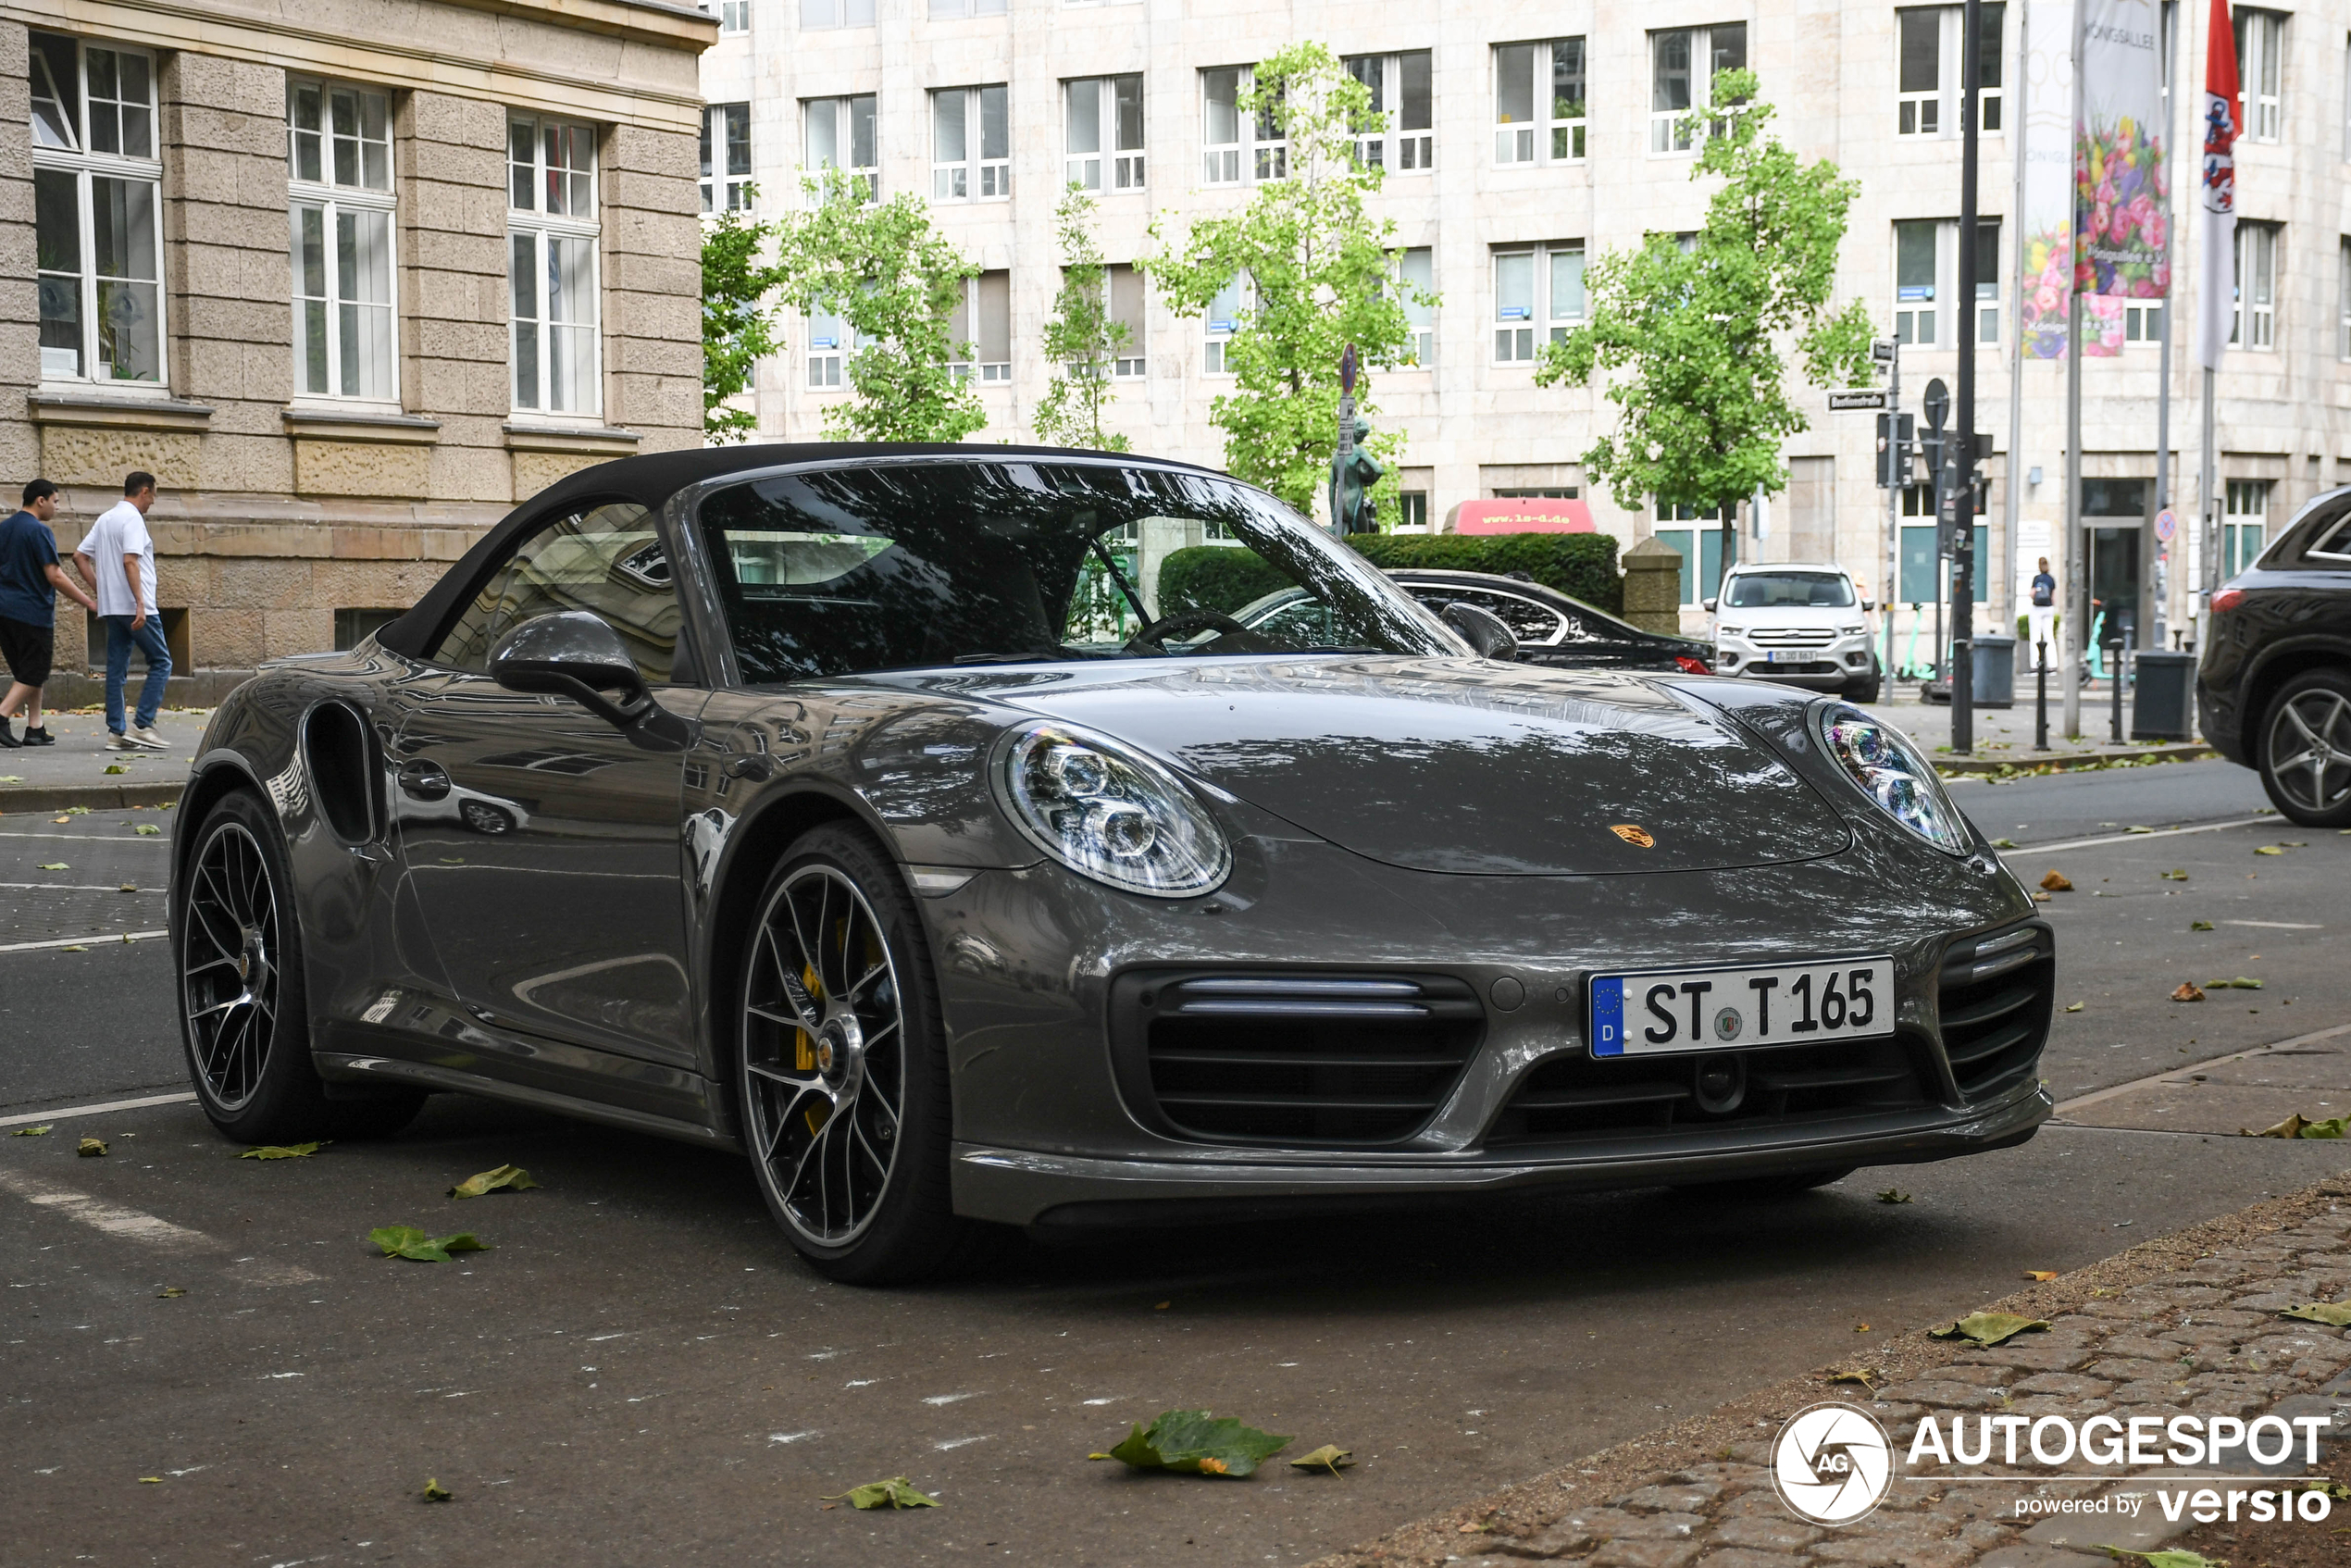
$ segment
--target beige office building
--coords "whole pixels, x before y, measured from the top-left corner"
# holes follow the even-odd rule
[[[57,532],[68,549],[134,467],[157,474],[158,597],[176,661],[200,696],[269,656],[344,646],[412,600],[514,503],[580,465],[701,440],[695,141],[702,99],[695,70],[717,26],[692,6],[638,0],[211,1],[196,6],[116,0],[0,1],[0,470],[9,492],[36,474],[66,487]],[[79,666],[72,638],[61,638],[60,671]]]
[[[1517,492],[1576,494],[1623,543],[1656,531],[1694,555],[1689,598],[1712,562],[1702,527],[1597,492],[1578,460],[1611,409],[1594,390],[1538,390],[1530,363],[1543,342],[1582,317],[1589,259],[1699,222],[1706,195],[1670,129],[1676,106],[1702,99],[1713,63],[1754,68],[1792,146],[1860,180],[1837,285],[1901,338],[1907,403],[1934,377],[1954,381],[1959,334],[1977,336],[1981,428],[1993,435],[1988,519],[2003,525],[2013,487],[2021,561],[1996,541],[1995,599],[2043,552],[2062,559],[2063,363],[2025,365],[2020,442],[2010,451],[2009,402],[2015,293],[2012,134],[2023,4],[1987,4],[2001,80],[1988,91],[1980,192],[1996,277],[1981,301],[1956,301],[1960,6],[1903,6],[1885,0],[1654,0],[1636,6],[1567,0],[1401,6],[1350,0],[1265,5],[1252,0],[710,0],[722,36],[703,58],[705,206],[752,198],[769,212],[796,200],[798,170],[827,163],[870,169],[880,192],[923,193],[945,232],[983,266],[969,313],[989,439],[1022,439],[1051,371],[1038,349],[1058,280],[1051,212],[1067,179],[1099,189],[1105,255],[1125,263],[1148,250],[1147,226],[1235,210],[1268,158],[1229,103],[1247,66],[1295,39],[1318,39],[1350,59],[1392,116],[1379,209],[1395,219],[1407,269],[1437,290],[1420,367],[1374,376],[1380,421],[1406,431],[1407,521],[1439,526],[1459,501]],[[2218,380],[2229,560],[2239,561],[2310,494],[2351,477],[2351,294],[2346,294],[2346,67],[2351,0],[2321,0],[2290,10],[2237,9],[2246,41],[2247,135],[2238,149],[2245,272],[2240,342]],[[2101,591],[2153,608],[2160,312],[2133,311],[2121,354],[2087,364],[2084,454]],[[1874,587],[1886,578],[1887,494],[1875,487],[1872,417],[1828,411],[1810,390],[1813,428],[1789,442],[1790,488],[1742,531],[1748,558],[1837,557]],[[1223,445],[1207,415],[1221,380],[1215,320],[1177,317],[1125,279],[1113,299],[1138,330],[1119,379],[1116,421],[1140,450],[1216,464]],[[812,438],[841,388],[840,328],[793,320],[788,354],[765,367],[754,402],[769,437]],[[2174,324],[2171,497],[2183,522],[2168,581],[2171,627],[2182,626],[2199,458],[2188,307]],[[1934,592],[1931,519],[1918,493],[1903,497],[1901,600]],[[2177,81],[2201,83],[2205,9],[2192,5],[2181,31]],[[2180,225],[2175,280],[2193,300],[2196,228]]]

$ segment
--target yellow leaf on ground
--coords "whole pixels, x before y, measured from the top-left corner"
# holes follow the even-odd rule
[[[2206,992],[2192,982],[2183,981],[2171,995],[2171,1000],[2181,1002],[2201,1002],[2206,999]]]
[[[1342,1450],[1336,1445],[1326,1444],[1287,1462],[1293,1467],[1309,1470],[1323,1469],[1335,1475],[1341,1468],[1350,1466],[1355,1462],[1350,1450]]]
[[[495,1190],[519,1191],[540,1187],[524,1169],[511,1164],[504,1164],[477,1174],[447,1190],[449,1197],[460,1199],[479,1197]]]
[[[2024,1271],[2025,1277],[2041,1282],[2049,1282],[2059,1277],[2059,1271],[2029,1270]]]
[[[2043,890],[2052,892],[2072,890],[2072,885],[2070,879],[2057,870],[2052,869],[2046,873],[2039,885]]]
[[[77,1148],[77,1155],[83,1157],[96,1157],[106,1155],[108,1151],[106,1143],[95,1138],[84,1137],[80,1141]]]
[[[450,1500],[453,1495],[449,1490],[442,1487],[437,1478],[428,1477],[421,1493],[422,1500],[429,1502],[442,1502]]]

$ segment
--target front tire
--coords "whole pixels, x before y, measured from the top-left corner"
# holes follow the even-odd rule
[[[744,1140],[766,1206],[797,1251],[829,1278],[862,1285],[908,1284],[953,1266],[971,1231],[952,1211],[949,1171],[952,1095],[937,990],[922,926],[899,871],[861,831],[827,824],[801,839],[769,877],[749,940],[739,1006],[740,1088]]]
[[[2307,671],[2289,680],[2272,702],[2259,731],[2258,764],[2264,789],[2282,815],[2300,827],[2326,828],[2351,827],[2351,674],[2329,668]]]

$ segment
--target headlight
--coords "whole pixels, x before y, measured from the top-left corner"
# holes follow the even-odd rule
[[[1231,866],[1230,851],[1222,831],[1190,791],[1163,765],[1104,737],[1056,724],[1040,724],[1024,732],[1004,753],[998,781],[1009,815],[1032,841],[1073,871],[1126,890],[1157,897],[1188,897],[1206,891],[1222,882]]]
[[[1838,634],[1842,636],[1857,636],[1865,634],[1867,630],[1866,625],[1856,625],[1842,626],[1838,629]]]
[[[1744,628],[1739,627],[1726,625],[1718,627],[1718,637],[1737,637],[1745,635]]]
[[[1860,790],[1905,828],[1941,850],[1956,854],[1967,853],[1970,840],[1959,815],[1929,761],[1897,729],[1847,704],[1830,704],[1820,712],[1819,729],[1827,751]]]

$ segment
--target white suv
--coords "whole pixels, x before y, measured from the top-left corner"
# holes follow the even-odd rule
[[[1867,614],[1874,605],[1858,593],[1849,574],[1835,564],[1761,563],[1734,566],[1722,584],[1720,598],[1704,601],[1712,620],[1716,674],[1758,677],[1818,691],[1835,691],[1855,702],[1873,702],[1880,686],[1880,665],[1872,649]]]

